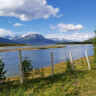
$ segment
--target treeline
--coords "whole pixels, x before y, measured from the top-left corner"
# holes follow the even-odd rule
[[[25,44],[18,44],[14,43],[10,44],[6,43],[0,43],[0,47],[7,46],[25,46]]]
[[[63,42],[61,43],[55,43],[58,44],[93,44],[93,42]]]

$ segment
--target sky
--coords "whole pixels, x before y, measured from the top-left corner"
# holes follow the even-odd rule
[[[22,35],[32,33],[38,33],[42,35],[47,38],[52,38],[67,39],[71,40],[82,41],[93,37],[94,35],[94,30],[96,26],[96,0],[0,0],[0,36],[9,36]]]

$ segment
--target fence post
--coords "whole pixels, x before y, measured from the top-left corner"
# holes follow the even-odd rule
[[[52,77],[54,77],[54,73],[53,62],[53,52],[51,52],[51,63],[52,73]]]
[[[72,68],[73,71],[74,69],[74,65],[72,56],[72,52],[70,52],[70,56]]]
[[[20,66],[20,70],[21,80],[21,84],[23,84],[24,80],[23,75],[22,62],[21,50],[19,50],[19,54]]]
[[[88,65],[89,69],[90,71],[91,69],[88,57],[87,51],[85,49],[85,53]]]

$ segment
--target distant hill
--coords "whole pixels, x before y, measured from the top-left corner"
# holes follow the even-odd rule
[[[65,42],[74,42],[76,41],[69,40],[62,38],[49,38],[49,39],[54,41],[58,43]]]
[[[89,39],[82,42],[91,42],[91,44],[94,40],[94,38]]]
[[[4,38],[0,37],[0,43],[10,43],[8,44],[17,43],[19,42],[11,40]]]

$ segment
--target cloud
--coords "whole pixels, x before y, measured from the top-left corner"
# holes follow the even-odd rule
[[[78,31],[82,29],[84,29],[84,27],[83,26],[79,24],[75,25],[71,24],[66,24],[60,23],[56,26],[51,25],[50,28],[51,29],[55,29],[61,32],[74,31]]]
[[[1,38],[3,36],[13,36],[13,32],[9,30],[5,29],[0,29],[0,34]]]
[[[14,26],[19,27],[19,26],[23,26],[23,24],[19,23],[15,23]]]
[[[50,25],[50,29],[56,29],[58,27],[56,26]]]
[[[51,6],[53,5],[48,5],[46,0],[0,0],[0,16],[8,16],[15,17],[19,18],[24,21],[28,21],[36,19],[43,18],[45,19],[50,17],[51,15],[55,17],[56,17],[58,12],[59,12],[59,8],[55,8]]]
[[[83,41],[94,37],[94,33],[92,32],[90,33],[86,33],[88,34],[83,33],[79,33],[69,34],[59,33],[61,34],[49,34],[45,37],[48,38],[52,38],[50,39],[55,38],[56,38],[60,40],[67,39],[68,40],[79,41]]]

